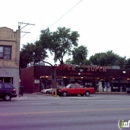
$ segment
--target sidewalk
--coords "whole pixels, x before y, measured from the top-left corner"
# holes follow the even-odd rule
[[[40,92],[36,92],[34,93],[23,93],[23,95],[18,95],[18,97],[32,96],[35,95],[33,96],[37,95],[48,96],[54,96],[56,95],[48,94],[44,94]],[[111,94],[109,95],[113,94],[111,95],[116,94],[128,94],[125,92],[96,92],[93,94]]]
[[[35,95],[44,95],[40,92],[36,92],[34,93],[23,93],[23,95],[19,94],[18,97],[26,96]]]
[[[125,92],[97,92],[94,94],[128,94]]]
[[[26,99],[32,100],[38,98],[44,98],[44,97],[48,99],[49,98],[51,98],[60,99],[56,97],[60,97],[58,95],[46,94],[42,94],[41,92],[37,92],[35,93],[24,93],[23,95],[19,95],[15,98],[18,100],[28,100]],[[90,94],[90,97],[84,96],[67,96],[66,99],[70,98],[71,99],[86,99],[84,100],[89,99],[98,99],[99,98],[98,95],[105,95],[103,96],[107,95],[105,96],[110,95],[110,97],[113,95],[118,95],[116,96],[123,95],[127,95],[127,93],[125,92],[97,92],[93,94]],[[93,98],[90,98],[91,97]]]

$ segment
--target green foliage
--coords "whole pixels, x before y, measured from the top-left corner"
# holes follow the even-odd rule
[[[63,63],[63,59],[66,54],[69,55],[71,54],[71,50],[73,46],[78,46],[78,43],[77,43],[79,35],[78,32],[74,31],[70,32],[72,31],[68,28],[62,27],[63,28],[59,27],[56,31],[52,32],[50,32],[48,28],[48,30],[42,30],[41,32],[42,34],[40,36],[40,43],[41,41],[42,45],[46,45],[46,46],[52,55],[54,55],[54,61],[56,62],[58,60],[61,62],[59,63]]]
[[[89,58],[89,60],[86,59],[88,54],[88,52],[87,47],[81,46],[78,47],[78,41],[79,35],[77,31],[72,31],[68,28],[63,27],[59,27],[56,31],[52,32],[48,28],[44,30],[42,30],[40,35],[40,39],[33,44],[34,43],[27,43],[27,45],[24,45],[20,52],[20,68],[24,68],[26,67],[28,63],[32,62],[36,63],[43,60],[47,57],[48,57],[47,52],[48,49],[53,56],[54,56],[54,60],[55,62],[58,61],[62,64],[63,63],[63,59],[65,55],[72,55],[72,59],[67,59],[66,62],[68,64],[89,65],[94,64],[92,65],[107,66],[119,66],[122,68],[130,69],[130,58],[126,60],[126,57],[122,57],[114,53],[113,52],[112,50],[105,52],[97,53]]]
[[[84,65],[86,62],[86,60],[88,53],[87,47],[83,46],[79,46],[79,47],[73,49],[72,53],[73,57],[72,63],[75,64],[80,65],[80,64]]]
[[[20,52],[20,68],[24,68],[28,66],[26,65],[31,62],[34,62],[34,65],[37,61],[38,62],[45,59],[47,56],[48,58],[46,50],[45,51],[39,42],[35,42],[35,44],[31,43],[27,43],[27,45],[24,45]]]
[[[35,42],[35,47],[33,51],[34,55],[33,53],[34,64],[38,62],[43,60],[48,57],[46,49],[44,48],[43,47],[40,43],[41,42],[36,41],[38,42]]]
[[[27,43],[27,45],[23,45],[23,47],[20,52],[20,68],[25,68],[29,62],[32,62],[33,57],[32,57],[34,45],[31,43]]]
[[[35,63],[43,60],[47,57],[47,48],[54,56],[54,61],[56,62],[58,60],[61,62],[59,63],[63,63],[63,58],[66,54],[70,55],[72,52],[72,47],[78,46],[78,43],[77,43],[79,35],[78,32],[74,31],[72,31],[68,28],[63,27],[63,28],[58,27],[56,31],[52,32],[47,28],[47,29],[41,31],[40,38],[40,39],[33,44],[28,42],[26,46],[25,44],[21,50],[20,55],[20,68],[25,68],[29,62],[34,62],[35,65]]]
[[[86,60],[85,65],[91,65],[90,61],[87,59]]]
[[[52,41],[53,36],[52,38],[52,31],[51,33],[48,27],[47,29],[43,30],[41,30],[40,38],[38,42],[39,42],[44,49],[46,48],[46,49],[51,47],[51,44],[50,44]]]
[[[124,68],[124,64],[126,59],[126,57],[121,57],[118,55],[113,53],[113,51],[108,51],[105,53],[97,53],[93,56],[91,56],[89,60],[91,63],[91,64],[95,65],[106,66],[121,66],[119,67]]]
[[[65,64],[72,64],[72,60],[73,59],[70,58],[66,59]]]
[[[130,58],[128,59],[127,59],[124,65],[125,70],[126,69],[130,69]]]

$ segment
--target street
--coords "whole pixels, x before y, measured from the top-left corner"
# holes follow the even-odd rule
[[[24,94],[26,95],[12,99],[12,101],[8,102],[7,102],[0,100],[0,130],[119,130],[117,124],[120,119],[124,119],[126,121],[130,120],[130,97],[126,94],[94,94],[89,97],[57,97],[49,96],[34,94]]]

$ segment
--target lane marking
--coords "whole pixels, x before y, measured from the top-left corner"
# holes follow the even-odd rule
[[[0,113],[0,116],[10,116],[25,115],[29,115],[44,114],[55,114],[59,113],[57,114],[64,113],[72,113],[87,112],[92,112],[107,111],[125,111],[123,110],[128,111],[130,111],[130,108],[109,108],[111,109],[105,108],[107,109],[95,109],[97,110],[93,109],[91,109],[87,110],[89,109],[85,110],[69,110],[57,111],[53,111],[39,112],[25,112],[11,113]]]

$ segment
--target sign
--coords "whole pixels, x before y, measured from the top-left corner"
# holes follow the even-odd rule
[[[120,119],[118,122],[118,128],[121,130],[125,129],[129,129],[130,127],[130,120],[126,121],[124,119]]]
[[[55,64],[54,67],[56,70],[62,70],[75,71],[75,67],[77,67],[73,65],[69,65],[63,64],[59,65]]]
[[[105,66],[101,67],[103,66],[86,66],[87,70],[87,71],[91,72],[89,71],[94,72],[98,72],[96,71],[102,72],[106,72],[106,67]]]
[[[85,66],[83,69],[84,72],[106,72],[106,69],[108,69],[104,66]],[[76,66],[75,65],[71,65],[61,64],[59,65],[55,64],[54,67],[55,70],[59,70],[64,71],[62,70],[72,71],[76,71]],[[77,68],[79,68],[78,66]],[[85,74],[84,73],[84,75],[85,75]]]

